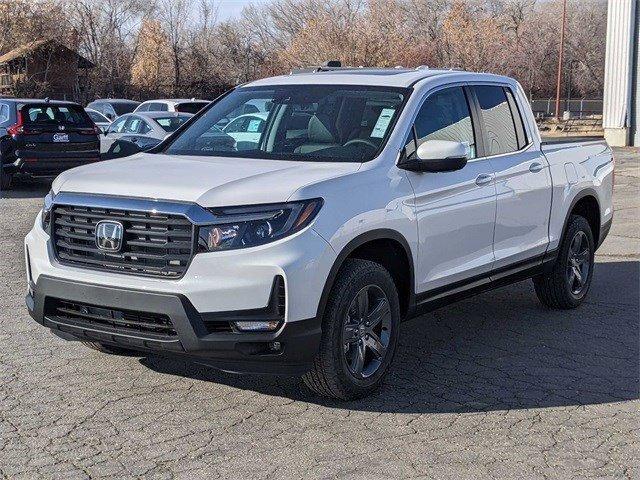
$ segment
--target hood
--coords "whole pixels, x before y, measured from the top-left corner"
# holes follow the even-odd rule
[[[177,156],[141,153],[134,156],[82,166],[62,173],[53,183],[53,190],[56,194],[61,191],[192,202],[208,207],[260,204],[286,201],[299,188],[321,181],[355,172],[360,168],[360,163],[310,162],[250,159],[227,157],[209,157]]]

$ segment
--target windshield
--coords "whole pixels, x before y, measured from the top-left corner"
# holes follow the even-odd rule
[[[165,153],[178,155],[231,156],[239,158],[255,158],[309,161],[361,162],[373,159],[382,148],[398,117],[409,91],[402,88],[323,85],[282,85],[278,86],[239,88],[231,92],[211,107],[188,128],[179,134],[165,149]]]
[[[188,120],[192,116],[183,115],[178,116],[168,117],[155,118],[154,120],[167,132],[174,132],[177,128]]]

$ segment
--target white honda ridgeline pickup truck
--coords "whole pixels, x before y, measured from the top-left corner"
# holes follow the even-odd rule
[[[548,308],[577,308],[587,295],[593,275],[594,253],[611,228],[614,164],[610,148],[599,140],[543,144],[524,93],[517,82],[507,77],[448,70],[320,68],[243,84],[213,102],[150,152],[75,168],[56,178],[25,244],[28,291],[26,301],[31,317],[64,339],[79,341],[104,353],[135,351],[177,355],[231,372],[298,374],[317,393],[344,400],[367,395],[380,385],[397,348],[401,321],[465,296],[531,277],[539,300]]]

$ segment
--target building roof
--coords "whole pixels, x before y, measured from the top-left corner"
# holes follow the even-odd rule
[[[459,77],[466,77],[486,80],[490,78],[495,79],[499,76],[448,69],[431,69],[426,67],[410,68],[361,68],[344,67],[332,69],[311,69],[280,76],[262,79],[249,83],[243,86],[262,86],[292,84],[339,85],[369,85],[395,87],[410,87],[419,81],[430,78],[449,75]],[[499,77],[502,79],[507,77]]]
[[[82,56],[76,51],[72,50],[56,41],[51,39],[46,40],[38,40],[27,43],[16,48],[0,56],[0,64],[7,63],[20,58],[34,54],[40,50],[47,48],[55,48],[62,52],[70,53],[76,56],[79,60],[78,66],[81,68],[92,68],[94,64]]]

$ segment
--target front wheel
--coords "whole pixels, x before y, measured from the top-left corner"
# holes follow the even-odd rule
[[[350,259],[345,262],[331,291],[323,319],[321,344],[312,370],[303,376],[303,380],[310,389],[323,396],[346,400],[367,396],[380,387],[392,361],[397,345],[399,332],[400,312],[397,289],[389,272],[379,264],[362,259]]]
[[[578,307],[587,295],[592,280],[594,263],[595,246],[592,232],[589,223],[584,217],[577,215],[571,215],[566,232],[562,240],[557,260],[550,273],[534,277],[533,281],[536,293],[540,301],[548,307],[558,309],[570,309]]]

